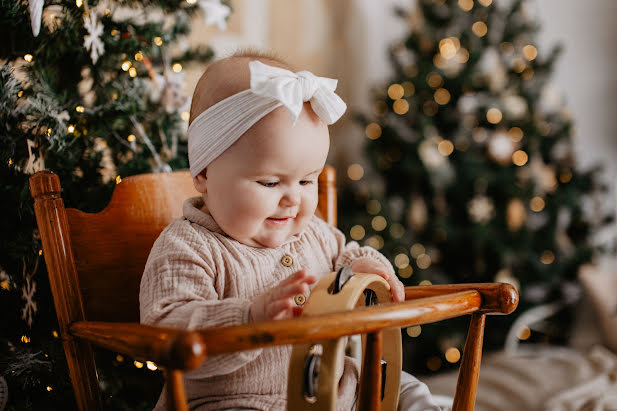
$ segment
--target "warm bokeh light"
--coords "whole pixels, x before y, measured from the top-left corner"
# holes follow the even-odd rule
[[[484,22],[480,21],[476,21],[472,26],[472,30],[475,35],[479,37],[481,37],[485,36],[488,30],[487,26]]]
[[[382,133],[382,129],[380,125],[376,123],[371,123],[366,126],[365,130],[365,134],[369,139],[374,140],[378,139],[381,135]]]
[[[416,326],[407,327],[406,331],[409,336],[413,338],[418,337],[421,333],[421,327],[420,325],[416,325]]]
[[[365,240],[365,245],[375,248],[376,250],[380,250],[383,246],[384,245],[384,241],[382,237],[378,235],[373,235]]]
[[[136,136],[132,134],[128,136],[127,139],[129,142],[133,142],[136,141]]]
[[[531,199],[530,204],[531,211],[538,212],[542,211],[545,207],[545,201],[542,197],[538,196],[536,196]]]
[[[400,269],[408,266],[410,261],[408,256],[403,253],[401,253],[395,256],[394,262],[395,266]]]
[[[540,260],[543,264],[547,265],[553,263],[555,259],[555,256],[553,252],[549,250],[545,250],[542,254]]]
[[[158,37],[154,37],[153,40],[155,44],[155,45],[160,46],[164,43],[163,42],[162,38],[157,36]]]
[[[418,243],[416,243],[412,245],[410,249],[410,254],[413,258],[417,258],[421,255],[425,253],[425,248],[422,244]]]
[[[520,142],[522,139],[524,135],[523,131],[518,127],[513,127],[509,129],[507,133],[510,138],[513,142]]]
[[[130,69],[129,67],[128,73],[129,71],[129,76],[133,78],[137,76],[137,71],[135,67],[131,67]]]
[[[78,105],[78,107],[77,105],[75,109],[76,111],[76,112],[80,113],[84,113],[85,111],[85,110],[84,106],[80,105]]]
[[[126,60],[121,65],[122,70],[127,72],[132,65],[130,61]]]
[[[446,350],[445,355],[446,360],[451,363],[455,363],[459,361],[461,356],[461,354],[459,350],[455,347],[451,347]]]
[[[488,122],[492,124],[497,124],[501,121],[503,117],[502,113],[499,109],[495,108],[490,108],[487,112],[486,117]]]
[[[371,220],[371,224],[372,228],[376,231],[382,231],[387,227],[387,223],[386,219],[382,216],[376,216]]]
[[[512,160],[515,165],[520,166],[524,166],[528,161],[528,155],[525,151],[521,150],[516,150],[512,155]]]
[[[413,273],[413,269],[411,265],[409,265],[405,267],[398,270],[398,275],[402,278],[410,278]]]
[[[351,165],[350,165],[347,170],[348,177],[352,180],[357,181],[361,179],[364,175],[364,170],[362,166],[359,164],[355,163]]]
[[[393,111],[397,114],[402,115],[407,113],[409,109],[409,103],[404,99],[398,99],[400,100],[396,100],[393,104]]]
[[[24,56],[24,60],[25,60],[30,63],[31,62],[33,61],[33,56],[30,54],[25,54]]]
[[[350,230],[350,236],[353,240],[357,241],[362,240],[365,236],[365,230],[363,226],[359,225],[354,225]]]
[[[451,96],[448,90],[447,90],[443,88],[440,88],[436,90],[434,94],[434,98],[437,103],[441,105],[443,105],[447,104],[450,100]]]
[[[477,0],[479,4],[480,4],[485,7],[487,7],[491,5],[492,4],[492,0]]]
[[[526,59],[530,61],[534,60],[537,56],[537,49],[535,46],[531,45],[525,45],[522,50],[524,55]]]
[[[408,97],[412,96],[415,92],[415,87],[413,83],[409,81],[406,81],[402,83],[402,86],[404,90],[404,94],[403,95],[404,97]]]
[[[400,84],[393,84],[389,86],[387,93],[389,97],[393,100],[397,100],[402,98],[404,94],[404,89],[402,85]]]
[[[471,10],[472,9],[474,4],[473,1],[474,0],[459,0],[458,3],[459,7],[463,10],[467,12]]]
[[[183,68],[181,64],[179,63],[174,63],[172,66],[172,70],[176,73],[177,73],[181,72]]]
[[[426,80],[428,85],[433,88],[438,88],[442,86],[443,84],[443,80],[442,76],[437,73],[433,72],[432,72],[427,75]]]
[[[382,208],[380,203],[378,200],[372,199],[367,202],[366,205],[367,212],[372,215],[376,215],[380,212]]]
[[[454,147],[453,143],[449,140],[442,140],[438,145],[438,150],[441,155],[446,156],[448,156],[453,153]]]
[[[416,263],[419,269],[426,269],[430,267],[431,263],[431,259],[429,255],[425,254],[422,254],[417,258]]]
[[[530,337],[531,333],[531,329],[530,331],[529,327],[521,327],[523,328],[519,329],[517,333],[517,337],[521,340],[526,340]]]

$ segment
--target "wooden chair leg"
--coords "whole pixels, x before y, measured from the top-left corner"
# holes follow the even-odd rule
[[[480,368],[483,344],[483,340],[485,320],[485,314],[472,314],[469,328],[463,352],[463,357],[461,362],[452,411],[472,411],[474,408]]]
[[[166,372],[167,401],[168,409],[170,411],[188,411],[187,397],[184,385],[183,375],[180,370],[171,370]]]
[[[379,411],[381,408],[381,387],[382,375],[381,364],[383,340],[383,335],[381,331],[366,334],[365,353],[363,359],[359,396],[357,406],[357,411]]]

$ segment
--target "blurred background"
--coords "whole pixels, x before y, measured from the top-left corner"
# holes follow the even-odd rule
[[[617,191],[617,116],[613,114],[617,83],[611,69],[617,58],[617,29],[612,23],[617,7],[613,1],[580,2],[500,0],[293,0],[229,0],[140,1],[30,0],[1,5],[0,30],[7,40],[0,46],[1,166],[4,201],[0,260],[1,378],[13,394],[6,409],[40,408],[32,393],[39,393],[47,408],[65,407],[72,399],[26,179],[36,171],[49,168],[61,176],[67,206],[94,212],[103,208],[123,176],[187,168],[186,130],[192,90],[208,63],[246,46],[272,50],[296,67],[339,80],[337,91],[349,105],[345,116],[331,128],[332,144],[328,162],[338,170],[339,226],[349,239],[377,248],[391,260],[405,285],[500,281],[515,284],[522,298],[518,310],[510,316],[488,318],[485,339],[486,361],[481,375],[519,373],[508,394],[495,395],[491,380],[481,378],[478,409],[490,409],[490,397],[512,404],[512,409],[544,409],[569,403],[560,393],[577,388],[579,396],[600,407],[617,388],[601,383],[614,368],[617,345],[617,276],[615,272]],[[431,326],[404,329],[404,369],[425,378],[436,394],[451,395],[468,324],[467,318]],[[155,364],[145,364],[111,353],[99,353],[99,373],[109,409],[148,409],[156,399],[161,378]],[[551,384],[531,383],[544,374]],[[589,380],[598,381],[592,388],[578,389]]]

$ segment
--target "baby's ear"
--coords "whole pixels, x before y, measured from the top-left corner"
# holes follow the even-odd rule
[[[205,169],[193,178],[193,182],[194,186],[199,193],[205,194],[207,190],[206,189],[206,179],[207,181],[206,173],[206,169]]]

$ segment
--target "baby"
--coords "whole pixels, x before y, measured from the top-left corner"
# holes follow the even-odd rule
[[[278,58],[245,51],[210,65],[197,84],[192,102],[189,132],[189,162],[195,188],[201,195],[184,201],[183,217],[171,223],[156,241],[147,262],[140,289],[141,323],[178,328],[195,329],[293,317],[302,311],[293,301],[296,295],[308,295],[311,287],[321,276],[348,264],[354,272],[378,273],[390,283],[394,301],[404,301],[404,289],[388,260],[375,249],[345,242],[344,234],[315,216],[318,198],[317,179],[324,166],[329,148],[328,124],[332,124],[344,113],[346,106],[335,93],[336,80],[317,77],[306,71],[295,73],[288,64]],[[202,410],[241,409],[286,410],[286,385],[291,347],[281,346],[208,357],[201,367],[184,377],[190,409]],[[402,376],[400,410],[438,410],[425,385],[405,372]],[[347,410],[354,406],[359,371],[356,362],[347,357],[339,382],[337,408]],[[156,409],[162,409],[165,403],[164,389]]]

